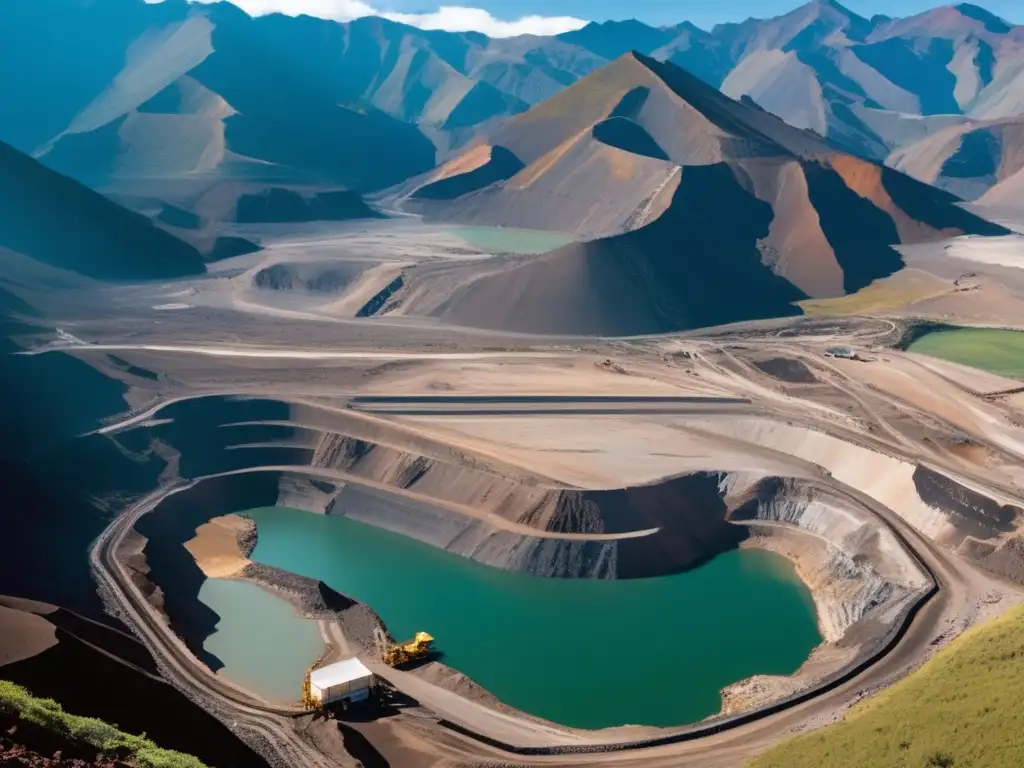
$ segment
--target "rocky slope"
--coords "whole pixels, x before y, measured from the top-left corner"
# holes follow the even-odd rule
[[[777,478],[757,478],[735,473],[723,477],[721,490],[734,508],[730,514],[731,521],[748,523],[761,539],[760,545],[782,553],[794,560],[802,577],[811,587],[815,598],[822,635],[826,642],[835,643],[860,619],[879,607],[898,603],[927,585],[927,578],[889,531],[878,526],[869,513],[825,488]],[[790,534],[791,528],[805,535],[803,540]]]
[[[863,17],[833,1],[812,2],[778,18],[716,30],[741,51],[736,65],[722,83],[723,91],[737,98],[745,94],[792,124],[812,129],[849,150],[879,160],[915,138],[915,131],[936,129],[956,119],[944,116],[969,115],[978,119],[1010,115],[1019,96],[1020,84],[1014,75],[1021,62],[1019,30],[979,7],[967,4],[942,7],[907,18]],[[925,120],[906,120],[904,114]]]
[[[255,20],[228,3],[199,6],[176,0],[153,5],[134,0],[43,0],[30,6],[6,8],[0,15],[3,29],[3,139],[46,160],[51,166],[95,186],[118,189],[149,180],[189,182],[203,178],[324,183],[368,189],[397,181],[433,165],[435,148],[418,128],[360,101],[343,78],[308,76],[331,36],[347,30],[336,24],[303,19],[274,16]],[[68,71],[75,72],[74,84],[67,84]]]

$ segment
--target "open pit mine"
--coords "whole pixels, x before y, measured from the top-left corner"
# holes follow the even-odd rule
[[[90,564],[107,609],[135,631],[166,677],[274,764],[341,765],[366,744],[398,765],[487,758],[534,765],[587,763],[674,765],[683,755],[697,766],[747,754],[801,723],[828,721],[855,700],[900,678],[965,628],[1021,599],[1024,570],[1019,461],[1024,450],[1017,382],[897,349],[913,320],[870,318],[794,318],[634,338],[543,337],[446,326],[406,316],[308,321],[321,310],[315,290],[302,309],[253,282],[276,258],[335,245],[290,243],[172,283],[69,287],[63,295],[82,320],[25,346],[21,359],[74,358],[93,376],[120,383],[130,410],[103,418],[80,440],[112,465],[118,486],[134,488],[93,544]],[[306,711],[316,670],[357,657],[391,716],[334,721]],[[367,258],[336,293],[340,304],[391,275]],[[429,654],[392,667],[394,649],[421,630],[433,636]],[[378,248],[382,224],[331,242]],[[130,334],[95,307],[99,296],[135,319]],[[244,302],[246,324],[217,327],[229,302]],[[428,229],[417,240],[448,246],[447,237]]]

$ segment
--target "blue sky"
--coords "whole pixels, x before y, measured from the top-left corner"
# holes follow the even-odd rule
[[[437,5],[465,5],[481,8],[502,19],[514,19],[524,15],[569,16],[591,20],[620,19],[632,16],[653,24],[665,24],[688,20],[700,26],[709,28],[717,23],[742,20],[749,17],[768,17],[785,13],[801,4],[801,0],[465,0],[458,2],[447,0],[434,5],[428,0],[378,0],[375,6],[385,10],[412,13],[436,10]],[[911,15],[944,4],[941,0],[850,0],[843,4],[853,11],[867,17],[882,13],[893,16]],[[975,0],[976,4],[1012,22],[1024,24],[1024,0],[991,0],[987,2]]]

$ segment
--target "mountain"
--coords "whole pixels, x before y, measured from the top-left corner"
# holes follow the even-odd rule
[[[940,131],[892,155],[888,161],[890,165],[920,180],[937,186],[967,200],[977,200],[983,204],[1024,207],[1024,200],[1018,199],[1019,182],[1013,178],[1024,169],[1024,117],[1000,120],[968,123]]]
[[[1024,115],[1024,31],[973,4],[941,7],[909,18],[862,17],[833,0],[816,0],[779,17],[719,25],[707,33],[689,25],[644,30],[639,22],[593,24],[562,37],[607,58],[630,49],[682,66],[735,99],[749,98],[794,126],[813,130],[847,151],[878,161],[942,128],[978,119],[987,120]]]
[[[437,218],[451,218],[470,222],[553,230],[594,237],[636,228],[662,214],[679,185],[680,167],[772,157],[825,155],[831,150],[818,136],[791,128],[763,111],[737,103],[677,67],[661,65],[639,54],[630,53],[492,132],[485,140],[414,183],[403,207]]]
[[[534,257],[507,260],[501,267],[425,270],[422,282],[408,290],[403,311],[435,315],[460,324],[545,333],[618,335],[661,332],[797,312],[790,304],[802,298],[836,296],[853,292],[903,267],[893,246],[966,233],[997,234],[1005,231],[958,208],[955,197],[886,167],[835,150],[814,133],[797,129],[752,104],[736,102],[679,67],[633,53],[626,55],[494,131],[485,141],[401,190],[402,205],[439,220],[562,231],[593,239]]]
[[[0,143],[0,253],[15,253],[53,267],[73,271],[89,277],[112,280],[155,279],[203,273],[205,269],[203,259],[196,249],[157,227],[146,217],[129,211],[77,182],[55,172],[6,144]]]

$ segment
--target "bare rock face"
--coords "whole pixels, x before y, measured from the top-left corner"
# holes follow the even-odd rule
[[[926,577],[889,531],[853,502],[825,489],[800,482],[775,478],[765,478],[747,486],[744,500],[729,514],[732,521],[749,525],[756,537],[752,544],[783,554],[794,562],[802,578],[810,587],[818,609],[819,625],[826,642],[835,643],[841,640],[849,629],[864,617],[898,603],[927,583]],[[722,482],[723,493],[728,495],[750,479],[726,476]]]

